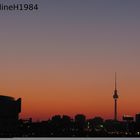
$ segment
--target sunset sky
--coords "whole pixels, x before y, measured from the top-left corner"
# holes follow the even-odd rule
[[[117,72],[118,94],[119,92],[118,107],[118,116],[121,121],[123,114],[134,115],[140,112],[140,0],[34,0],[33,3],[38,3],[39,7],[39,11],[0,11],[0,94],[15,97],[15,99],[22,97],[22,111],[20,115],[21,118],[27,118],[31,117],[35,120],[44,120],[49,118],[55,114],[66,114],[72,117],[76,114],[85,114],[89,118],[100,116],[106,119],[113,119],[114,111],[113,91],[114,89],[114,73]],[[5,3],[9,4],[14,2],[21,3],[21,0],[1,0],[0,3]],[[22,2],[27,3],[29,0],[23,0]]]

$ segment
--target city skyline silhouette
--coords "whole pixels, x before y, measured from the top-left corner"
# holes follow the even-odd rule
[[[112,116],[107,118],[103,118],[107,120],[110,119],[115,121],[119,120],[118,121],[124,120],[123,119],[122,115],[123,116],[123,115],[126,116],[124,115],[129,116],[135,116],[130,114],[130,113],[125,114],[127,113],[124,113],[120,114],[121,116],[120,115],[118,120],[118,116],[119,115],[117,115],[119,111],[118,112],[118,107],[116,106],[120,106],[119,107],[121,111],[121,107],[122,106],[117,105],[118,94],[117,85],[117,72],[115,72],[114,85],[114,90],[112,96],[113,96],[114,104],[113,103],[109,105],[113,106],[112,107],[112,112],[107,112],[105,113],[112,114]],[[48,120],[53,116],[57,115],[57,114],[61,116],[66,115],[68,115],[72,120],[76,113],[78,114],[82,114],[85,115],[83,111],[82,113],[80,112],[75,112],[75,113],[74,115],[70,115],[65,113],[58,113],[54,114],[56,113],[53,114],[49,117],[48,117],[41,119],[39,118],[35,119],[33,118],[31,117],[33,116],[28,116],[22,117],[21,115],[21,119],[25,119],[26,120],[28,118],[32,118],[33,121],[35,122],[38,121],[42,121],[48,119]],[[102,117],[100,114],[94,115],[91,114],[91,116],[86,118],[90,119],[94,117]],[[9,96],[0,95],[2,97],[7,97]],[[134,113],[139,113],[139,111],[138,109],[137,112]],[[9,98],[13,98],[14,99],[13,97],[9,97]],[[44,106],[45,109],[47,106]],[[40,108],[42,111],[43,109],[42,107],[42,109]],[[96,106],[93,107],[96,108]]]
[[[114,116],[111,117],[113,118],[108,118],[108,120],[121,121],[121,120],[119,120],[117,115],[118,113],[118,107],[117,100],[119,96],[118,97],[117,82],[117,72],[115,72],[114,81],[114,90],[113,95],[114,105],[112,103],[112,109],[113,107],[114,106]],[[0,98],[1,100],[0,105],[3,107],[4,107],[8,106],[3,105],[4,102],[7,103],[5,102],[9,103],[7,102],[14,100],[12,101],[16,100],[12,97],[1,95],[0,94]],[[128,114],[126,115],[125,113],[121,115],[123,121],[124,120],[126,120],[123,118],[127,117],[126,118],[128,117],[129,118],[130,116],[130,120],[134,120],[133,116],[132,116]],[[21,98],[20,98],[16,101],[20,102],[20,107],[18,107],[19,113],[21,112]],[[92,116],[92,118],[95,117],[95,118],[98,117],[103,117],[99,115],[94,115],[96,116]],[[6,112],[4,112],[4,110],[4,108],[3,108],[1,108],[0,108],[3,113],[1,114],[5,114]],[[64,116],[66,115],[64,114],[58,114],[59,117]],[[6,108],[5,109],[7,109],[7,111],[9,110],[9,112],[12,108],[10,110],[10,106],[7,108]],[[72,119],[74,118],[72,116],[67,116]],[[31,120],[33,120],[32,117],[33,116],[30,116]],[[22,119],[27,119],[28,117],[24,118],[20,118]],[[45,120],[49,119],[48,120],[51,118],[45,118]],[[83,114],[81,114],[85,116],[85,120],[86,118],[87,117]],[[35,120],[38,121],[44,121],[42,120]],[[57,114],[56,114],[53,116],[57,116]],[[76,113],[80,114],[79,112]],[[20,117],[17,117],[15,118],[19,118]],[[45,105],[44,108],[46,108]],[[16,107],[15,110],[17,110]],[[54,117],[52,116],[51,116],[52,118]],[[87,119],[92,119],[90,118],[89,118]],[[66,116],[68,115],[67,113]]]
[[[20,98],[16,100],[12,97],[1,95],[0,96],[0,137],[140,137],[140,113],[135,114],[135,120],[133,116],[125,115],[123,115],[123,121],[119,121],[117,120],[116,105],[116,100],[115,102],[114,115],[114,119],[110,119],[106,120],[100,116],[96,116],[92,118],[88,119],[86,117],[84,114],[76,114],[73,120],[70,116],[66,115],[55,115],[53,116],[49,119],[34,122],[33,123],[32,118],[24,119],[19,118],[19,113],[21,112],[22,100],[21,98]],[[115,75],[115,82],[116,80],[116,73]],[[115,90],[117,90],[116,85],[115,86]]]

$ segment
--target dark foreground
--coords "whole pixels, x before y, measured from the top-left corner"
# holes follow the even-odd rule
[[[56,115],[50,120],[38,122],[32,122],[32,120],[31,119],[27,120],[19,120],[18,122],[10,123],[2,123],[1,121],[0,128],[0,137],[140,137],[140,124],[139,122],[129,121],[116,121],[110,120],[102,121],[104,120],[100,117],[96,117],[92,119],[86,120],[85,119],[84,115],[77,115],[74,120],[70,118],[71,117],[65,115],[63,116]]]

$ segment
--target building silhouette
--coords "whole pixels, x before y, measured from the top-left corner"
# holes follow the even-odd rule
[[[19,119],[19,114],[21,111],[21,98],[20,98],[16,100],[12,97],[0,95],[0,138],[3,137],[140,137],[140,113],[137,113],[135,117],[135,122],[133,116],[125,115],[123,116],[122,121],[117,120],[117,103],[118,95],[117,91],[116,72],[115,74],[115,88],[113,97],[114,99],[114,119],[110,119],[106,120],[99,116],[97,116],[93,118],[87,119],[85,115],[83,114],[76,114],[73,119],[70,116],[66,115],[58,114],[51,117],[50,119],[42,121],[35,121],[37,122],[32,121],[32,118],[26,119]]]
[[[0,95],[0,136],[4,135],[5,133],[7,134],[9,132],[13,133],[15,132],[17,128],[16,128],[18,124],[19,114],[21,111],[21,98],[20,98],[16,100],[12,97]]]
[[[129,115],[123,115],[122,119],[127,122],[129,122],[134,121],[134,117]]]
[[[135,117],[136,123],[140,123],[140,113],[139,113],[135,115]]]
[[[116,71],[115,74],[115,88],[113,96],[114,102],[114,120],[117,121],[117,101],[118,97],[117,88],[117,82]]]

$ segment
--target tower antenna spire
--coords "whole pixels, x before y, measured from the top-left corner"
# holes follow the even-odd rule
[[[117,73],[115,71],[115,90],[117,90]]]

